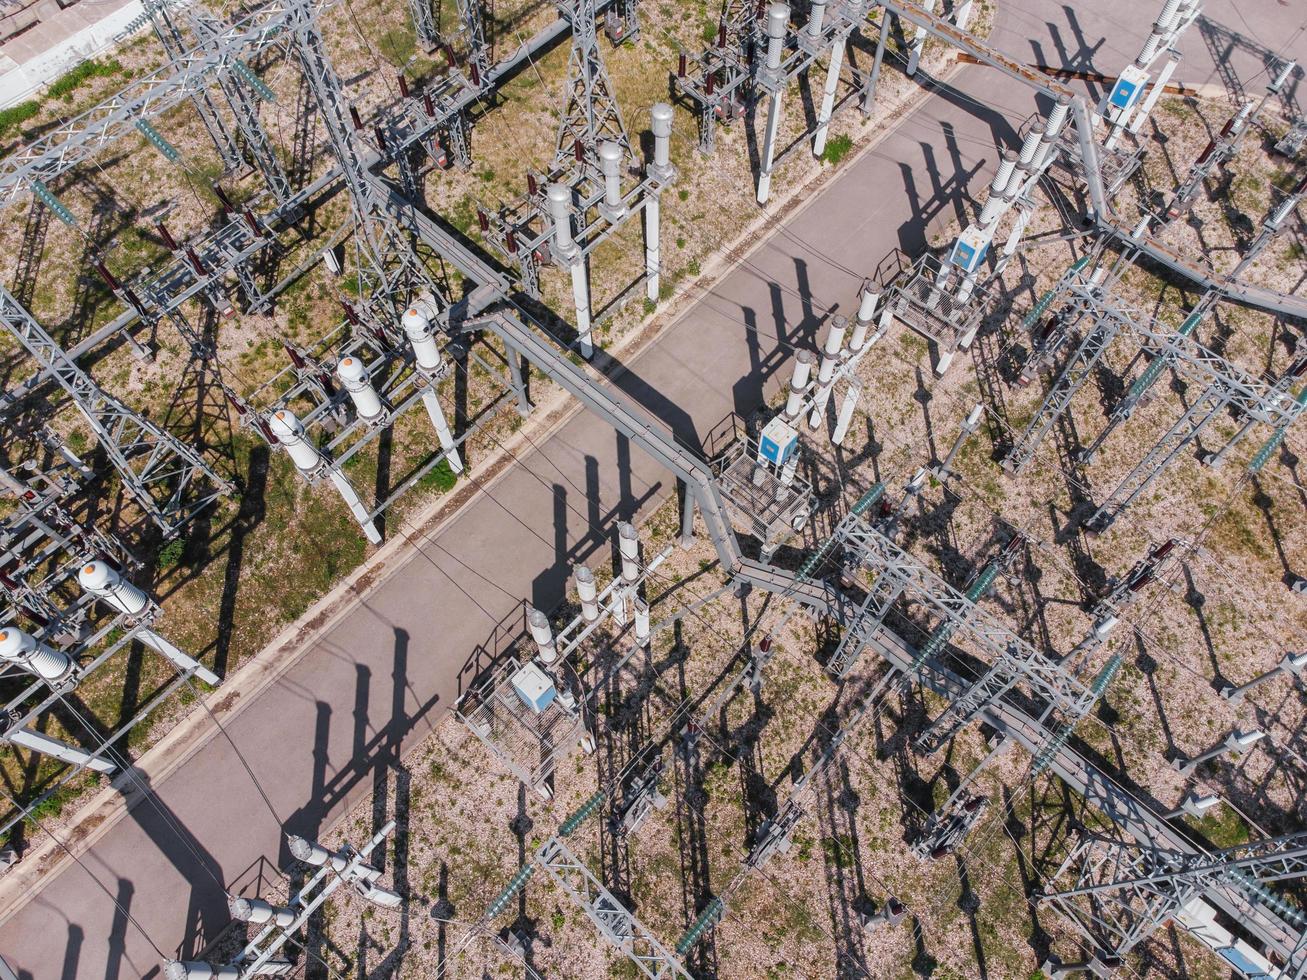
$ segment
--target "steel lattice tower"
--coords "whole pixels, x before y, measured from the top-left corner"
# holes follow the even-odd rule
[[[565,104],[558,131],[552,169],[565,170],[577,163],[597,178],[601,175],[597,148],[602,141],[612,141],[622,147],[624,159],[633,156],[626,128],[600,50],[596,28],[594,0],[570,0],[560,8],[572,24],[572,44],[569,60]]]

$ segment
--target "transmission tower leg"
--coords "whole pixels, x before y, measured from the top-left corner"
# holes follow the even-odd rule
[[[4,735],[5,740],[35,752],[53,757],[65,762],[85,767],[101,773],[110,773],[115,771],[116,767],[108,762],[56,738],[24,728],[19,728]]]
[[[683,482],[684,496],[682,507],[680,544],[682,548],[688,548],[693,544],[695,536],[694,528],[695,518],[695,498],[692,488]]]
[[[821,157],[825,149],[830,119],[832,114],[845,51],[845,39],[843,35],[838,35],[832,45],[821,105],[813,142],[813,152],[816,157]]]
[[[660,199],[658,193],[652,193],[646,200],[644,211],[645,232],[646,284],[646,297],[650,303],[656,303],[660,295],[660,269],[661,257],[660,234]]]
[[[523,369],[526,364],[526,359],[516,348],[506,345],[506,358],[519,414],[524,418],[528,416],[532,409],[525,383]]]
[[[1086,526],[1093,531],[1104,531],[1159,477],[1184,448],[1196,439],[1207,425],[1228,403],[1228,397],[1220,385],[1212,385],[1201,394],[1181,417],[1125,478],[1088,521]]]
[[[1237,446],[1257,423],[1257,419],[1249,418],[1241,426],[1238,430],[1220,449],[1215,452],[1203,454],[1202,463],[1214,469],[1221,469],[1230,451]]]
[[[577,255],[570,263],[572,286],[577,318],[578,342],[582,358],[589,360],[593,355],[592,331],[588,276],[588,263],[583,255]]]
[[[329,472],[329,477],[363,530],[367,538],[371,543],[379,545],[381,541],[381,536],[360,500],[356,492],[343,473],[333,467]]]
[[[762,157],[756,197],[759,204],[766,204],[769,197],[776,138],[781,114],[783,90],[779,88],[770,96],[762,153]]]
[[[275,154],[258,116],[257,104],[242,87],[242,83],[236,77],[221,79],[219,83],[230,105],[255,167],[261,174],[278,204],[283,204],[291,198],[293,194],[288,178]]]
[[[440,38],[430,0],[410,0],[410,8],[417,40],[428,54],[436,50],[440,44]]]
[[[877,85],[883,62],[890,25],[890,12],[887,7],[883,13],[880,25],[879,35],[872,66],[863,90],[860,106],[861,112],[864,118],[869,117],[874,103]]]
[[[451,431],[434,387],[430,387],[422,394],[423,402],[437,435],[440,444],[452,471],[456,474],[463,472],[463,465]]]
[[[218,676],[198,661],[179,649],[162,636],[149,629],[141,629],[137,634],[138,639],[173,664],[180,672],[193,674],[212,687],[220,683]]]

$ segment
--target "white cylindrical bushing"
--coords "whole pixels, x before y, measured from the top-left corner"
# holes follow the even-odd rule
[[[995,194],[991,192],[986,199],[977,222],[982,228],[987,229],[997,220],[1001,213],[1005,202],[1001,194]],[[993,234],[992,230],[988,233]]]
[[[826,0],[811,0],[810,13],[810,17],[807,26],[807,30],[810,37],[816,38],[820,37],[822,30],[826,5]]]
[[[529,610],[527,617],[528,627],[537,646],[540,658],[547,664],[552,663],[557,655],[552,632],[548,618],[542,611],[533,608]]]
[[[232,917],[238,921],[261,924],[273,921],[279,927],[290,926],[297,916],[294,911],[288,908],[278,907],[261,899],[229,896],[228,905]]]
[[[783,3],[773,3],[767,8],[766,29],[768,37],[768,47],[766,61],[768,67],[775,70],[780,68],[784,40],[790,16],[790,7]]]
[[[964,421],[963,426],[964,430],[971,432],[977,428],[983,415],[984,408],[983,403],[977,403],[973,408]]]
[[[1017,164],[1017,155],[1008,149],[1003,152],[999,166],[996,172],[995,177],[991,184],[991,195],[1002,195],[1011,181]]]
[[[418,366],[426,373],[435,373],[441,368],[442,358],[428,319],[419,309],[411,307],[401,316],[401,325],[413,349]]]
[[[80,586],[87,592],[95,596],[121,612],[135,616],[145,611],[149,604],[148,598],[142,590],[133,584],[124,580],[120,573],[106,562],[97,559],[87,563],[79,570],[78,579]]]
[[[792,421],[800,415],[802,399],[809,382],[814,355],[804,348],[797,353],[794,362],[794,369],[785,410],[786,417]]]
[[[366,368],[360,357],[346,356],[339,361],[336,372],[354,404],[359,417],[367,421],[374,420],[381,416],[383,409],[379,396],[372,384]]]
[[[635,632],[637,642],[642,646],[646,646],[649,642],[651,631],[649,605],[642,599],[638,597],[635,600]]]
[[[599,615],[599,608],[597,600],[597,588],[594,576],[588,567],[582,565],[576,567],[575,574],[576,587],[582,610],[582,616],[585,621],[591,623],[597,620]]]
[[[837,314],[831,318],[825,343],[824,352],[829,358],[838,355],[843,345],[844,336],[848,326],[848,318],[841,314]]]
[[[638,558],[639,546],[639,538],[635,528],[631,523],[621,522],[618,529],[619,539],[619,550],[622,568],[622,578],[628,584],[632,583],[637,579],[639,572]]]
[[[561,255],[569,256],[575,251],[575,244],[572,236],[570,206],[571,202],[571,190],[565,186],[557,183],[548,185],[546,195],[553,226],[554,244]]]
[[[52,649],[17,627],[10,624],[0,631],[0,661],[14,664],[51,683],[59,683],[71,676],[75,668],[75,662],[64,653]]]
[[[334,247],[323,249],[322,258],[324,264],[332,275],[339,277],[342,273],[342,268]]]
[[[305,437],[304,428],[294,413],[287,409],[281,409],[273,414],[269,423],[272,432],[286,449],[297,468],[305,472],[314,470],[321,462],[321,457],[317,449]]]
[[[1105,639],[1119,623],[1119,617],[1112,614],[1108,614],[1094,624],[1093,630],[1095,637],[1099,640]]]
[[[652,130],[654,137],[654,165],[661,170],[666,170],[670,165],[670,139],[673,121],[673,109],[669,104],[662,102],[654,104],[651,110]]]
[[[612,141],[603,141],[598,148],[598,154],[604,179],[605,195],[605,205],[610,209],[618,209],[622,207],[621,197],[620,176],[622,157],[622,151],[620,145]]]
[[[202,961],[169,961],[166,965],[164,971],[165,980],[239,980],[242,970],[237,966],[217,965]]]
[[[1041,122],[1036,122],[1031,127],[1025,138],[1019,156],[1018,162],[1027,167],[1033,159],[1045,131],[1045,125]]]

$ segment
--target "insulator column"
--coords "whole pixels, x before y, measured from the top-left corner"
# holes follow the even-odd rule
[[[661,290],[660,194],[661,185],[671,180],[673,173],[670,163],[670,137],[672,129],[673,111],[671,106],[665,103],[656,103],[651,109],[651,126],[654,137],[654,159],[647,169],[648,176],[659,182],[660,187],[647,196],[644,209],[646,264],[646,296],[650,302],[658,302]]]
[[[838,363],[848,322],[846,317],[837,314],[831,319],[818,372],[817,387],[812,410],[809,417],[809,427],[815,430],[821,425],[832,389],[834,372]]]
[[[592,333],[588,278],[585,258],[576,244],[571,230],[571,190],[562,184],[551,184],[546,191],[553,231],[554,247],[559,257],[570,269],[577,320],[578,342],[582,357],[588,360],[593,356]]]
[[[832,43],[825,83],[813,143],[814,156],[821,157],[825,149],[830,120],[832,115],[846,46],[846,35],[842,32],[837,32]],[[816,19],[816,4],[814,4],[814,19]]]
[[[639,540],[637,531],[633,525],[623,521],[618,527],[619,539],[619,550],[621,562],[621,576],[624,582],[628,585],[634,584],[639,575]]]
[[[375,422],[383,417],[384,409],[379,396],[372,384],[366,367],[360,358],[352,356],[345,356],[338,362],[336,373],[349,395],[360,418],[366,422]]]
[[[759,204],[766,204],[769,197],[777,131],[779,127],[785,79],[781,73],[781,63],[785,36],[790,15],[790,7],[783,3],[773,3],[767,8],[766,27],[768,42],[765,68],[769,82],[774,88],[770,96],[756,197]]]
[[[527,618],[528,628],[537,647],[539,659],[546,665],[552,664],[557,657],[557,651],[551,627],[548,618],[542,611],[533,608],[528,611]]]
[[[16,626],[10,625],[0,631],[0,660],[17,666],[53,685],[59,684],[72,677],[76,669],[76,664],[68,655],[47,646]]]
[[[791,425],[797,420],[802,410],[802,404],[803,398],[807,391],[811,372],[811,368],[814,358],[811,352],[806,349],[802,349],[795,355],[793,373],[787,397],[787,401],[784,411],[785,418]]]
[[[599,617],[600,611],[597,599],[597,587],[593,573],[588,567],[581,565],[576,568],[574,574],[578,596],[581,605],[582,617],[586,623],[594,623]]]

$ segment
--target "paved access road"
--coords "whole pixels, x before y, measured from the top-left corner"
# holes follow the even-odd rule
[[[672,490],[675,481],[592,417],[579,413],[520,461],[432,537],[425,538],[399,572],[379,584],[312,650],[232,721],[228,728],[279,813],[305,834],[329,823],[369,788],[374,769],[395,751],[422,740],[458,696],[457,679],[466,659],[523,597],[550,608],[562,594],[571,562],[606,544],[613,522]],[[782,224],[761,247],[631,363],[618,384],[683,437],[694,443],[731,411],[748,412],[787,375],[792,344],[812,341],[826,309],[853,307],[861,278],[893,247],[918,251],[930,220],[943,220],[962,205],[958,183],[945,176],[963,168],[978,191],[993,173],[996,140],[1012,145],[1016,126],[1035,108],[1031,94],[987,68],[971,67]],[[158,975],[161,953],[192,952],[195,936],[216,932],[227,919],[221,888],[266,855],[284,858],[280,830],[226,740],[216,737],[102,837],[84,858],[86,870],[73,866],[0,927],[0,949],[24,977],[96,980]],[[1087,0],[1078,7],[1049,0],[1000,0],[996,45],[1018,59],[1114,73],[1135,55],[1161,0]],[[1210,27],[1189,32],[1181,78],[1192,83],[1221,81],[1205,36],[1213,39],[1252,94],[1261,94],[1264,45],[1291,43],[1304,55],[1302,3],[1210,1]]]

